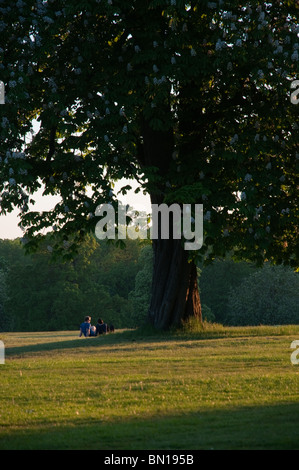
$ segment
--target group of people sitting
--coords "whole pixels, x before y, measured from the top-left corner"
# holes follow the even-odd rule
[[[86,316],[83,323],[81,323],[79,337],[83,336],[88,337],[92,336],[96,336],[110,332],[114,332],[114,326],[112,325],[108,326],[100,317],[97,322],[96,326],[91,325],[91,318],[90,316]]]

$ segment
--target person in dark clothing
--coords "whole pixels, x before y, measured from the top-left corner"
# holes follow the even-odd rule
[[[96,327],[96,334],[98,335],[102,334],[106,334],[108,330],[106,322],[105,324],[101,318],[99,318]]]

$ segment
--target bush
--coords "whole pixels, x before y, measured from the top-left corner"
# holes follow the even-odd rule
[[[207,305],[203,304],[202,307],[202,317],[203,321],[205,321],[211,323],[215,322],[215,316],[212,311]]]
[[[210,308],[215,316],[215,321],[219,323],[225,323],[225,319],[229,313],[228,306],[229,297],[231,288],[239,286],[245,278],[247,278],[257,269],[251,263],[245,262],[236,262],[230,259],[216,259],[211,265],[202,267],[200,271],[199,282],[200,292],[202,304]]]
[[[230,296],[228,304],[229,312],[227,319],[227,324],[239,326],[266,324],[264,325],[287,324],[299,324],[299,275],[288,268],[281,266],[273,266],[265,265],[265,267],[251,275],[241,283],[238,287],[230,290]]]
[[[140,254],[139,261],[139,265],[141,266],[141,270],[137,274],[135,280],[135,288],[129,295],[129,299],[132,303],[133,307],[133,312],[132,316],[135,322],[134,326],[138,326],[144,324],[147,320],[148,310],[150,305],[151,295],[152,274],[153,268],[153,251],[151,245],[148,245],[143,248]]]
[[[5,304],[7,300],[7,291],[6,280],[6,276],[4,271],[0,269],[0,331],[8,331],[11,329],[11,325],[6,313],[5,306]]]

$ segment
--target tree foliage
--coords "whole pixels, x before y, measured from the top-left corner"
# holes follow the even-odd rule
[[[112,245],[97,242],[94,237],[88,237],[80,247],[79,253],[70,261],[53,261],[47,245],[47,240],[41,244],[39,250],[35,254],[25,255],[23,250],[18,240],[12,241],[5,240],[0,242],[0,258],[4,260],[8,268],[5,277],[0,268],[0,329],[19,331],[77,330],[86,315],[90,315],[94,325],[99,317],[118,328],[134,327],[138,325],[141,314],[146,318],[146,312],[134,311],[129,296],[130,291],[134,290],[136,274],[141,268],[139,256],[142,246],[138,241],[128,241],[125,249],[120,250]],[[2,308],[5,293],[5,309]]]
[[[6,313],[5,304],[7,300],[7,289],[6,278],[6,274],[3,269],[0,268],[0,331],[6,330],[11,328],[10,327],[9,322]]]
[[[202,303],[207,305],[215,316],[216,323],[227,323],[227,317],[229,314],[229,300],[231,293],[231,289],[237,289],[241,283],[257,270],[263,268],[257,268],[251,263],[244,261],[236,262],[232,259],[226,258],[228,259],[217,259],[212,263],[200,269],[199,284]]]
[[[129,298],[132,302],[132,306],[134,313],[134,317],[136,322],[136,326],[139,326],[147,322],[147,315],[150,304],[151,294],[151,289],[153,270],[153,257],[152,248],[149,244],[142,249],[139,258],[139,264],[141,268],[136,275],[135,282],[134,290],[131,291]]]
[[[298,274],[287,268],[282,266],[270,266],[266,265],[263,269],[256,272],[243,281],[239,286],[231,290],[228,305],[229,312],[227,316],[227,320],[228,324],[236,325],[283,324],[299,324],[299,279]]]

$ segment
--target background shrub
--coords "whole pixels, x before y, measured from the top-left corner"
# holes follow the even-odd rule
[[[259,270],[247,278],[237,287],[230,290],[228,306],[229,313],[227,317],[228,324],[233,325],[256,325],[263,324],[267,325],[284,324],[299,324],[299,275],[287,267],[279,266],[266,266]]]

